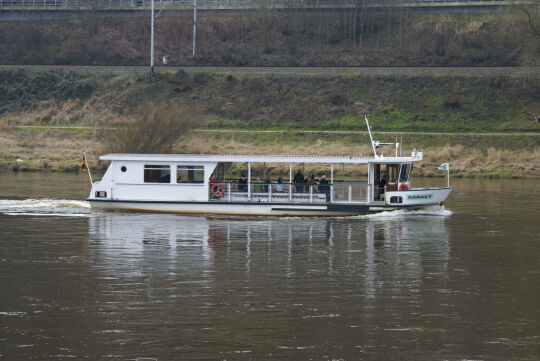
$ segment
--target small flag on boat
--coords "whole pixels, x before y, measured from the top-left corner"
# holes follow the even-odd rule
[[[438,168],[438,170],[448,170],[449,168],[449,164],[448,162],[446,163],[441,164]]]
[[[84,153],[81,159],[81,163],[80,170],[82,171],[87,170],[87,164],[85,155]]]

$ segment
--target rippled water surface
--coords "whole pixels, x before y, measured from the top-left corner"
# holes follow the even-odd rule
[[[455,190],[445,208],[421,212],[392,212],[369,216],[323,219],[299,218],[240,218],[142,214],[91,210],[84,200],[89,187],[83,174],[70,175],[2,173],[0,183],[0,360],[53,360],[69,358],[99,360],[540,360],[540,206],[538,181],[454,180]]]

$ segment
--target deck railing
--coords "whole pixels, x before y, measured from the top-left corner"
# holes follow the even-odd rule
[[[236,182],[228,182],[219,182],[209,183],[208,197],[211,202],[223,202],[242,203],[246,202],[255,203],[360,203],[366,203],[370,201],[371,187],[366,183],[339,183],[329,184],[287,183],[275,183],[253,182],[244,184]]]

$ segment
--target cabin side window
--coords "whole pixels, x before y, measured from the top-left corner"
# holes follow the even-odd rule
[[[390,183],[394,183],[398,180],[399,165],[395,164],[390,164],[392,165],[387,165],[387,182]]]
[[[399,180],[400,183],[404,183],[408,182],[410,170],[411,165],[409,164],[403,164],[401,168],[401,170]]]
[[[144,183],[170,183],[170,177],[171,171],[169,165],[144,165]]]
[[[181,184],[186,183],[195,183],[200,184],[204,183],[204,166],[188,166],[178,165],[177,168],[177,183]]]

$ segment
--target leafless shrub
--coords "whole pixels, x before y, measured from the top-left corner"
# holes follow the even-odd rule
[[[0,132],[7,131],[8,127],[9,129],[7,122],[3,120],[0,119]]]
[[[121,125],[110,132],[106,139],[106,143],[105,147],[107,151],[115,153],[171,153],[175,142],[179,139],[186,136],[194,126],[199,126],[204,122],[205,118],[200,111],[193,106],[184,104],[156,102],[139,107],[139,115],[131,122]]]
[[[426,153],[425,159],[427,163],[433,163],[433,164],[446,162],[450,160],[458,158],[462,158],[464,153],[465,153],[464,148],[461,144],[458,144],[453,146],[447,146],[437,151],[431,151]]]
[[[512,158],[510,151],[506,150],[492,148],[488,148],[487,151],[487,160],[492,163],[496,163],[503,162],[508,160],[508,158]]]

